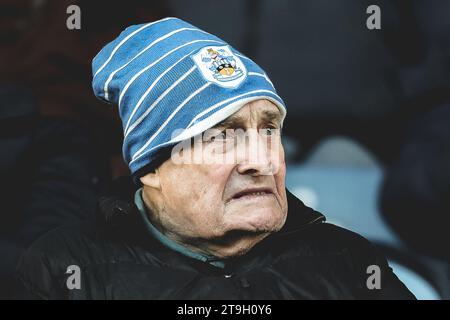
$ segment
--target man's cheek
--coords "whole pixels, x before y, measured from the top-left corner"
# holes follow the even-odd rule
[[[274,175],[275,176],[279,175],[284,176],[286,168],[285,167],[285,160],[284,151],[283,147],[281,143],[279,143],[271,149],[270,150],[271,167],[270,174]]]
[[[285,165],[282,165],[280,168],[279,172],[275,175],[275,182],[277,186],[278,190],[278,191],[280,194],[280,195],[284,192],[285,188],[285,183],[286,169]]]
[[[277,156],[279,157],[276,157],[272,158],[271,163],[271,175],[273,175],[274,176],[276,180],[280,180],[284,178],[286,173],[286,165],[283,157]]]
[[[230,174],[235,166],[233,164],[229,165],[225,164],[218,164],[214,165],[205,165],[202,169],[203,175],[205,180],[204,184],[208,186],[209,190],[212,190],[211,186],[217,187],[219,193],[224,187]]]

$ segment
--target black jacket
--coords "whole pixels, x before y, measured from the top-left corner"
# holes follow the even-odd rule
[[[132,201],[135,189],[129,180],[117,182],[108,197],[101,198],[99,213],[101,218],[95,227],[63,227],[50,232],[35,243],[22,258],[18,268],[18,277],[22,285],[21,292],[23,298],[61,299],[410,299],[415,298],[392,272],[386,261],[368,241],[354,233],[325,222],[323,215],[307,207],[288,192],[289,213],[286,224],[281,231],[268,237],[242,257],[230,260],[223,269],[185,256],[165,247],[148,234]],[[378,265],[381,269],[381,289],[368,289],[366,283],[369,276],[366,269],[371,265]],[[67,266],[76,265],[80,268],[81,289],[67,289]]]

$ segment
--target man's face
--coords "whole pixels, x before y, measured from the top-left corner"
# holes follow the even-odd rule
[[[213,139],[204,134],[203,140],[195,142],[189,152],[196,152],[195,148],[201,144],[204,163],[178,163],[171,158],[163,163],[157,171],[141,178],[144,185],[144,200],[151,209],[150,219],[161,231],[174,240],[186,245],[192,249],[198,250],[224,258],[243,254],[268,235],[279,230],[284,224],[287,214],[287,203],[285,189],[285,167],[284,154],[279,133],[281,118],[281,114],[276,106],[267,100],[258,100],[248,104],[214,128],[228,134],[216,135]],[[233,153],[235,161],[228,162],[216,161],[222,155]],[[238,137],[229,132],[245,132],[245,137]]]

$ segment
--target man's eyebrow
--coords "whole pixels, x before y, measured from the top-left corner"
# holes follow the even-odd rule
[[[266,110],[262,112],[264,113],[263,114],[262,118],[266,123],[276,121],[279,125],[281,122],[282,114],[278,111]]]
[[[232,116],[230,116],[213,127],[214,128],[229,128],[240,127],[245,125],[245,120],[238,116],[230,115]]]
[[[232,115],[227,118],[213,127],[214,128],[227,128],[244,127],[246,120],[241,117],[233,115]],[[262,112],[262,114],[261,119],[263,123],[266,123],[275,122],[280,125],[282,116],[280,112],[278,111],[266,110]]]

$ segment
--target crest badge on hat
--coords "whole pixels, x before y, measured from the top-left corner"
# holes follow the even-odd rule
[[[222,87],[229,88],[236,88],[244,81],[247,75],[247,71],[240,58],[235,55],[228,46],[208,46],[203,48],[197,53],[192,56],[192,58],[206,80],[214,83]]]

